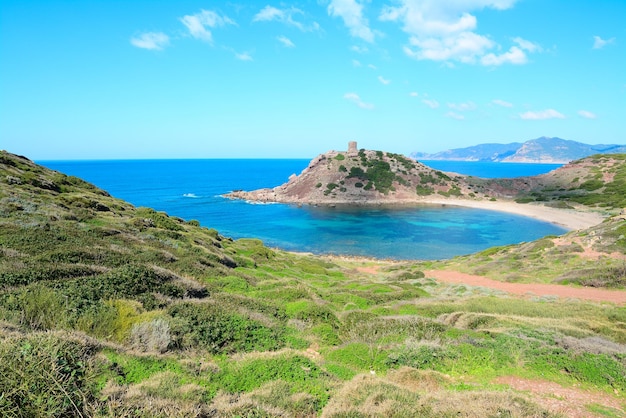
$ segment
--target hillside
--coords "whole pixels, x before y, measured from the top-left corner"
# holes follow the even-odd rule
[[[607,210],[620,211],[626,208],[626,154],[609,154],[605,155],[596,155],[572,162],[548,173],[539,176],[508,179],[480,179],[473,177],[466,178],[468,182],[474,190],[488,194],[494,197],[515,198],[517,202],[524,203],[534,202],[556,207],[570,207],[574,205],[583,205],[590,208],[599,208]]]
[[[626,153],[626,145],[606,144],[591,145],[559,138],[542,137],[521,143],[516,142],[507,144],[486,143],[464,148],[453,149],[431,154],[417,152],[411,153],[412,158],[426,160],[486,161],[493,162],[549,163],[567,163],[574,160],[581,159],[596,154],[603,154]]]
[[[623,290],[626,280],[622,267],[626,248],[624,218],[615,215],[594,228],[517,246],[489,250],[466,258],[430,263],[407,263],[315,257],[269,249],[256,239],[231,240],[193,220],[185,220],[146,208],[137,208],[82,180],[43,168],[24,158],[1,151],[0,158],[0,417],[58,416],[104,417],[369,416],[476,417],[480,416],[555,417],[623,416],[626,411],[626,312],[623,306],[539,295],[516,297],[478,287],[443,284],[424,274],[424,270],[462,268],[508,280],[565,283],[599,277],[600,268],[608,279],[578,283]],[[525,260],[532,261],[532,273],[516,277],[527,270]]]

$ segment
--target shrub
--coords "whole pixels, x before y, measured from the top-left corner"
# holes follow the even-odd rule
[[[114,325],[118,318],[118,313],[114,306],[101,302],[93,304],[84,310],[82,314],[76,321],[75,326],[76,329],[84,332],[91,336],[102,338],[111,338],[115,331],[114,329]]]
[[[416,188],[416,193],[421,196],[425,196],[430,195],[434,193],[434,190],[431,188],[420,185],[417,185]]]
[[[176,348],[201,348],[213,353],[230,353],[257,350],[261,351],[278,349],[285,345],[282,334],[278,331],[267,327],[256,321],[246,318],[239,314],[225,312],[223,306],[219,306],[209,303],[180,303],[169,308],[168,312],[173,318],[171,329],[172,346]]]
[[[184,229],[179,223],[181,222],[176,219],[172,218],[163,212],[158,212],[150,208],[141,207],[136,209],[136,216],[143,220],[147,220],[150,222],[144,223],[146,225],[173,231],[180,231]]]
[[[593,179],[587,181],[583,183],[579,186],[580,188],[581,189],[589,191],[593,191],[601,188],[605,185],[603,181],[600,179]]]
[[[36,284],[32,286],[24,289],[19,296],[19,306],[21,307],[22,315],[21,321],[22,325],[34,330],[48,330],[60,325],[64,322],[65,313],[64,298],[57,292],[40,284]]]
[[[48,334],[37,334],[27,337],[11,338],[0,341],[0,416],[9,417],[41,417],[45,416],[72,417],[89,416],[90,402],[94,400],[95,374],[96,370],[94,358],[96,347],[66,335]]]
[[[133,347],[142,351],[164,353],[167,349],[171,340],[169,323],[162,318],[157,318],[151,321],[134,324],[130,334],[130,342]]]

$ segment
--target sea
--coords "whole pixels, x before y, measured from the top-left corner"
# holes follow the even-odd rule
[[[259,238],[266,246],[297,252],[403,260],[438,260],[473,253],[492,247],[531,241],[550,235],[559,235],[566,231],[561,227],[526,217],[500,212],[450,206],[390,207],[323,207],[283,204],[258,204],[224,198],[223,194],[236,190],[251,190],[279,185],[287,181],[290,174],[299,174],[309,163],[309,159],[181,159],[177,160],[96,160],[74,161],[36,161],[49,168],[81,178],[138,207],[145,206],[188,220],[198,220],[204,227],[216,229],[222,235],[233,238]],[[535,164],[434,161],[420,161],[436,169],[486,178],[504,178],[543,174],[557,168],[560,164]]]

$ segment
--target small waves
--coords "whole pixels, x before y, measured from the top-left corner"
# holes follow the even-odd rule
[[[184,196],[182,197],[191,198],[199,198],[199,196],[193,193],[186,193],[182,195]]]

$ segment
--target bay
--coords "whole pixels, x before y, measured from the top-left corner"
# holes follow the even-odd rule
[[[52,169],[82,178],[118,197],[138,206],[147,206],[187,220],[197,219],[203,226],[216,229],[222,234],[236,239],[245,237],[260,238],[266,245],[292,251],[398,259],[444,259],[475,252],[491,247],[535,240],[544,236],[562,234],[565,230],[552,224],[520,216],[499,212],[449,206],[441,207],[429,206],[410,208],[378,207],[374,208],[352,207],[331,208],[280,204],[254,204],[222,198],[223,193],[238,189],[251,190],[285,183],[290,175],[300,173],[309,163],[309,159],[271,160],[229,160],[207,159],[203,160],[135,160],[43,161],[39,163]],[[538,170],[535,164],[526,164],[528,169]],[[480,170],[496,170],[484,167]]]

